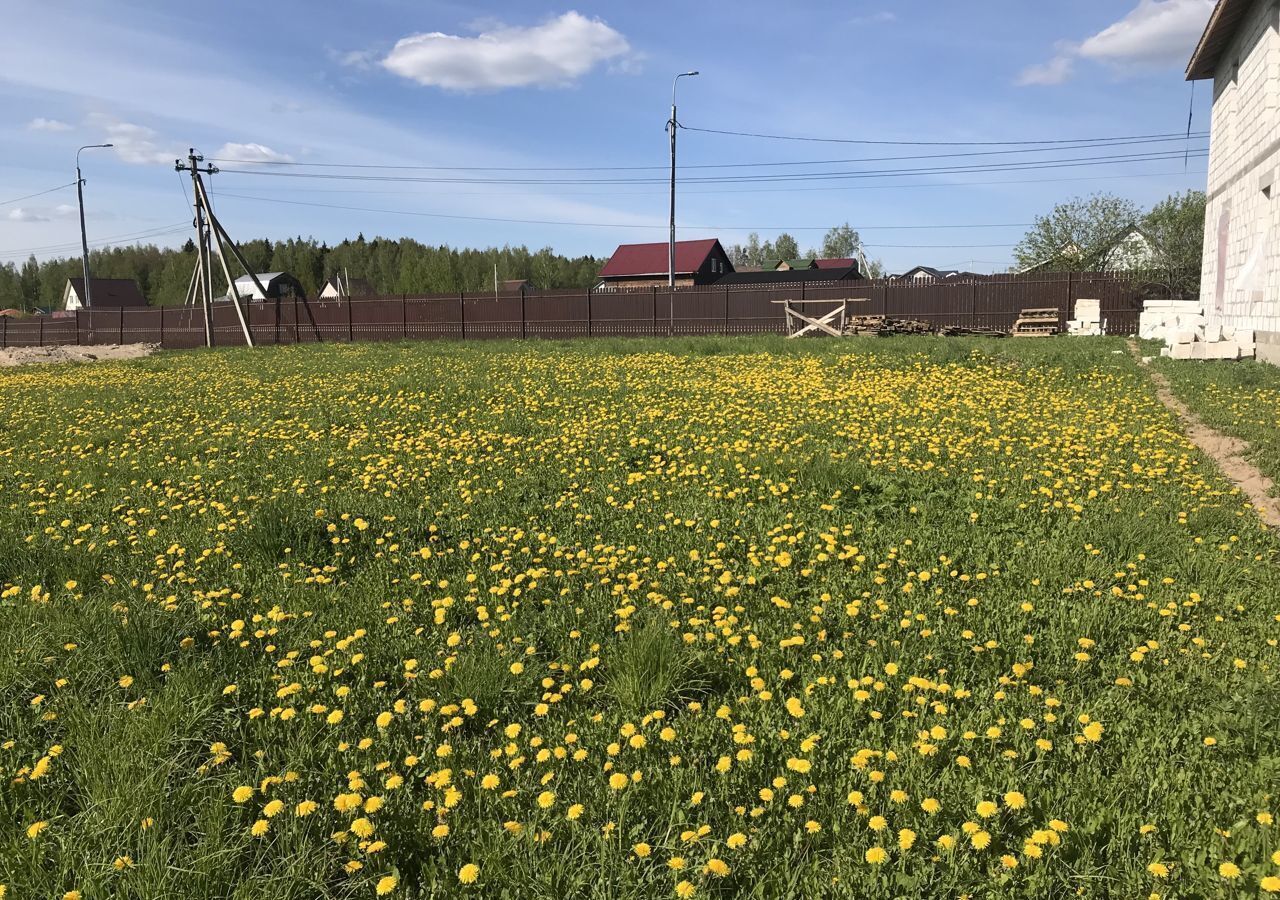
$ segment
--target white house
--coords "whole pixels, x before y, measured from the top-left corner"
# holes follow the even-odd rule
[[[1064,260],[1069,260],[1078,267],[1087,270],[1096,270],[1110,272],[1131,272],[1140,271],[1150,266],[1158,248],[1154,240],[1136,224],[1131,224],[1119,232],[1086,259],[1085,254],[1075,243],[1065,244],[1054,256],[1035,262],[1016,271],[1019,275],[1041,270]]]
[[[319,298],[323,300],[335,299],[347,297],[356,297],[369,296],[375,293],[371,285],[366,279],[358,278],[350,279],[342,275],[336,275],[325,282],[319,293]]]
[[[237,278],[234,282],[237,294],[243,300],[260,301],[266,299],[294,296],[300,298],[306,296],[302,285],[294,276],[284,272],[271,272],[269,273],[259,273],[255,276],[266,292],[265,296],[256,286],[252,276],[246,275]],[[219,301],[230,301],[230,294],[215,298]]]
[[[1280,49],[1280,0],[1219,0],[1185,72],[1188,80],[1214,80],[1205,233],[1200,300],[1208,324],[1255,332],[1257,358],[1280,364]]]
[[[90,283],[89,300],[92,308],[146,308],[147,303],[136,281],[129,279],[91,278]],[[81,277],[68,278],[64,287],[63,308],[68,311],[80,310],[86,306],[85,280]]]

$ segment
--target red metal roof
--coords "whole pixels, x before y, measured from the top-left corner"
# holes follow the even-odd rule
[[[815,266],[820,269],[835,269],[839,268],[846,269],[854,265],[856,261],[851,258],[819,258],[814,260]]]
[[[669,269],[669,246],[667,242],[620,245],[599,273],[603,277],[653,276],[667,273]],[[675,245],[675,274],[691,274],[698,271],[719,244],[717,239],[677,241]]]

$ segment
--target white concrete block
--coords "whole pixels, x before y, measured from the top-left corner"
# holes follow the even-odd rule
[[[1160,356],[1167,358],[1171,356],[1172,354],[1171,348],[1166,346],[1161,348],[1160,352]]]
[[[1196,341],[1196,333],[1192,330],[1174,330],[1169,335],[1169,340],[1172,345],[1189,345]]]
[[[1204,360],[1209,358],[1207,349],[1209,345],[1203,342],[1198,342],[1190,345],[1190,359]]]
[[[1192,349],[1194,345],[1189,343],[1183,344],[1174,344],[1170,349],[1170,357],[1174,359],[1190,359]]]

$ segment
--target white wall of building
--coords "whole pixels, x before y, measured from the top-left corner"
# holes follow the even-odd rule
[[[1256,0],[1219,61],[1214,83],[1205,237],[1200,300],[1209,323],[1256,331],[1258,358],[1280,363],[1280,0]]]

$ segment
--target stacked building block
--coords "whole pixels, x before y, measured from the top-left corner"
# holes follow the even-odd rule
[[[1075,301],[1075,317],[1067,322],[1067,334],[1081,336],[1096,336],[1104,334],[1100,313],[1100,300],[1081,298]]]

